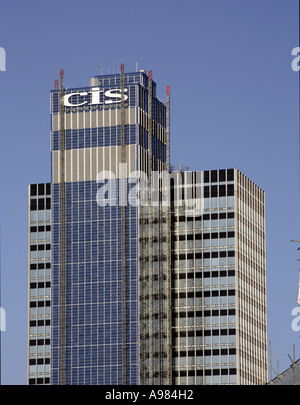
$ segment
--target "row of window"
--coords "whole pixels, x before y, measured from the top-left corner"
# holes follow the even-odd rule
[[[201,279],[189,279],[181,280],[174,282],[174,298],[176,298],[176,292],[181,291],[190,290],[190,294],[194,294],[194,288],[198,293],[198,289],[205,288],[227,288],[234,287],[235,283],[235,279],[229,280],[225,279],[221,280],[216,279],[214,280],[208,279],[204,279],[204,283],[201,283]],[[201,300],[197,299],[197,305],[202,305]],[[211,301],[210,300],[204,299],[204,305]],[[212,300],[217,304],[220,300]],[[204,298],[209,298],[209,296]],[[197,297],[193,297],[193,299],[195,298]]]
[[[45,269],[51,269],[51,263],[49,262],[45,262],[40,263],[31,263],[30,266],[30,270]]]
[[[218,170],[204,171],[204,182],[207,183],[213,183],[227,181],[234,181],[234,169],[221,169],[223,170]]]
[[[33,244],[31,245],[30,246],[30,251],[32,252],[48,250],[51,250],[51,244]]]
[[[186,279],[178,280],[174,281],[174,291],[176,295],[176,291],[176,290],[183,291],[187,289],[191,290],[190,294],[194,294],[194,287],[196,291],[201,288],[206,287],[210,287],[214,288],[220,286],[220,288],[222,288],[231,287],[235,285],[235,280],[234,278],[212,279],[208,278],[203,280],[203,284],[201,279],[195,279],[191,278],[193,279]],[[175,295],[174,295],[175,298],[177,296]],[[206,299],[205,302],[207,301]]]
[[[174,236],[174,238],[178,238],[179,240],[192,239],[202,239],[202,231],[203,229],[204,235],[209,235],[210,233],[209,229],[211,229],[211,233],[218,235],[217,229],[220,232],[226,233],[226,228],[234,228],[234,219],[227,219],[229,220],[224,219],[224,220],[201,221],[189,222],[185,222],[173,225],[172,229]],[[207,239],[210,236],[206,236]],[[216,239],[219,236],[215,236]]]
[[[198,240],[217,239],[230,238],[234,238],[235,234],[234,231],[223,231],[219,232],[204,232],[202,236],[202,233],[192,234],[182,234],[178,235],[178,239],[179,241],[190,240],[194,240],[192,239]]]
[[[29,365],[35,365],[50,364],[50,358],[33,358],[29,359]]]
[[[210,198],[205,198],[209,195],[205,195],[204,202],[204,209],[213,209],[230,207],[234,207],[234,202],[233,197],[223,197],[220,195],[211,195]],[[72,204],[72,209],[73,215],[77,216],[77,214],[83,210],[88,214],[91,213],[92,207],[90,201],[98,202],[96,199],[97,193],[95,190],[95,194],[89,200],[88,196],[85,192],[84,198],[80,199],[78,198],[79,203],[77,207],[77,205]],[[30,203],[30,211],[49,209],[51,208],[51,198],[31,198]],[[113,195],[113,200],[116,200],[115,204],[110,203],[109,206],[118,206],[116,198],[116,195]],[[208,223],[206,219],[198,219],[204,223],[204,227],[210,224]],[[114,189],[116,192],[118,188],[117,179]],[[191,221],[194,217],[190,216],[191,217],[186,217],[186,219],[190,218]],[[216,226],[218,226],[218,221],[215,220]],[[77,200],[72,199],[72,203]],[[79,209],[79,205],[82,205],[81,209]],[[54,200],[56,204],[60,201],[57,201]],[[174,221],[176,221],[176,217],[174,217]],[[97,192],[99,189],[98,185]],[[130,190],[127,191],[130,193]]]
[[[47,289],[42,288],[44,289],[31,289],[30,294],[30,299],[50,299],[51,295],[51,289],[45,288]]]
[[[36,241],[50,241],[51,239],[51,231],[46,231],[48,232],[31,232],[30,236],[30,240],[31,242]]]
[[[29,346],[35,346],[50,345],[50,339],[33,339],[29,340]]]
[[[176,273],[172,276],[174,280],[178,279],[182,280],[186,278],[188,279],[199,278],[214,278],[231,277],[235,275],[235,270],[227,270],[229,271],[223,270],[219,270],[221,271],[211,271],[199,272],[193,273],[195,272],[180,273]]]
[[[114,244],[114,249],[120,244],[122,232],[121,228],[119,229],[113,229],[102,232],[99,228],[99,231],[91,231],[89,228],[82,232],[79,230],[75,230],[66,234],[66,241],[70,243],[87,243],[91,242],[98,243],[96,242],[102,243],[107,242],[105,243],[110,243]],[[138,233],[136,228],[127,229],[125,235],[127,239],[126,243],[129,245],[136,242],[137,240]],[[53,232],[53,240],[59,240],[60,233]]]
[[[72,385],[70,384],[78,385],[82,384],[87,385],[118,385],[122,384],[122,367],[114,365],[113,366],[101,367],[93,367],[89,368],[79,367],[72,366],[72,373],[66,375],[66,385]],[[138,385],[139,375],[138,366],[134,367],[131,363],[127,373],[127,384]],[[51,376],[51,384],[54,385],[60,384],[60,372],[58,368],[55,368]]]
[[[46,385],[50,384],[50,377],[44,377],[46,378],[41,377],[39,378],[29,378],[28,382],[30,386],[31,385]]]
[[[42,210],[38,211],[36,210],[32,210],[30,214],[30,221],[31,223],[36,222],[41,222],[45,221],[50,223],[51,219],[51,210]]]
[[[30,187],[30,195],[33,196],[40,196],[51,195],[51,183],[42,183],[38,184],[31,184]]]
[[[177,311],[173,312],[173,316],[172,314],[173,319],[178,318],[187,318],[204,317],[221,316],[234,315],[236,310],[232,309],[216,310],[212,309],[210,310],[195,310],[197,311],[190,310],[177,312]],[[211,296],[212,293],[217,293],[213,295],[216,296],[223,295],[221,296],[231,295],[231,296],[235,295],[235,291],[233,290],[223,290],[219,291],[217,290],[215,291],[206,291],[203,293],[207,293],[207,296]]]
[[[175,370],[173,374],[174,377],[195,376],[204,376],[232,375],[236,375],[236,368],[232,368],[228,369],[226,368],[223,368],[219,369],[204,369],[206,370],[201,369],[197,370],[193,369],[189,370],[181,370],[179,371]]]
[[[174,252],[179,254],[186,251],[193,250],[194,252],[194,249],[198,250],[207,249],[211,247],[213,251],[217,249],[215,248],[225,248],[228,246],[228,248],[234,248],[235,244],[235,239],[233,238],[222,238],[220,239],[212,239],[211,241],[207,239],[203,241],[200,239],[193,240],[189,240],[186,242],[185,240],[181,241],[175,241],[174,244]],[[224,252],[226,250],[225,249],[222,251]]]
[[[104,127],[80,129],[68,130],[65,131],[65,150],[87,148],[93,148],[109,146],[121,146],[121,126],[112,126],[110,127]],[[128,145],[137,143],[136,136],[136,125],[125,125],[125,144]],[[60,150],[60,131],[52,131],[52,151]]]
[[[47,320],[31,320],[30,323],[30,327],[39,326],[44,326],[42,325],[50,326],[50,320],[46,319]]]
[[[31,251],[30,255],[30,259],[33,260],[41,260],[46,259],[50,260],[51,258],[51,251],[49,250],[41,250],[39,251]]]
[[[39,232],[45,232],[43,231],[50,232],[51,230],[51,225],[45,225],[47,226],[41,225],[37,226],[31,226],[30,228],[30,232],[34,233]]]
[[[221,257],[219,258],[230,257],[235,257],[235,251],[233,250],[225,250],[223,251],[215,251],[209,252],[211,251],[205,251],[204,253],[200,252],[187,253],[173,254],[172,255],[172,260],[181,260],[198,259],[202,259],[216,258]]]
[[[178,367],[188,366],[189,367],[195,366],[196,367],[203,367],[212,366],[216,367],[217,366],[222,367],[230,365],[235,366],[236,364],[236,355],[228,355],[222,356],[217,355],[219,356],[204,356],[206,357],[199,356],[195,357],[197,358],[191,357],[186,357],[188,358],[182,357],[174,358],[174,364],[175,368]]]
[[[39,301],[31,301],[30,304],[30,308],[34,308],[39,307],[37,308],[49,307],[51,306],[51,302],[48,300],[45,301],[43,300]]]
[[[208,356],[229,355],[235,355],[236,353],[236,348],[224,348],[220,349],[219,348],[215,349],[208,349],[202,350],[204,349],[199,349],[179,350],[181,351],[173,350],[172,356],[176,357],[187,357],[204,356]]]
[[[42,356],[42,355],[46,356],[50,356],[51,352],[51,348],[50,344],[46,345],[42,344],[38,345],[29,346],[29,352],[30,356],[36,356],[34,355]],[[48,340],[50,340],[49,338]]]
[[[31,282],[30,285],[30,289],[41,288],[50,288],[51,284],[51,282]]]
[[[36,199],[32,198],[30,201],[30,209],[31,211],[36,210],[42,210],[47,209],[47,210],[51,209],[51,199],[50,197],[48,198],[40,198]]]
[[[39,270],[30,270],[30,278],[33,279],[46,279],[44,278],[50,279],[51,277],[51,273],[50,269],[45,269],[47,270],[41,269]]]
[[[172,221],[175,222],[183,222],[198,221],[224,219],[234,219],[234,212],[221,212],[219,213],[207,213],[200,216],[192,217],[193,216],[180,215],[179,213],[179,216],[173,215],[172,217]]]
[[[179,331],[175,329],[172,331],[174,337],[190,337],[195,336],[199,337],[204,336],[216,336],[235,335],[236,333],[236,329],[230,328],[229,329],[225,328],[215,328],[213,329],[206,329],[188,330],[181,330]]]
[[[113,213],[109,213],[105,217],[105,215],[98,207],[93,210],[87,207],[82,209],[77,209],[79,208],[73,206],[72,211],[67,208],[65,212],[65,221],[68,226],[68,222],[71,225],[78,226],[78,223],[86,226],[91,225],[95,226],[97,228],[96,224],[100,225],[97,227],[106,225],[108,230],[113,223],[118,224],[121,220],[121,211]],[[126,211],[126,224],[132,227],[136,226],[136,212],[133,212],[130,216],[130,213]],[[53,220],[55,225],[59,223],[60,217],[60,206],[58,206],[53,208]],[[40,217],[41,217],[40,213],[45,211],[39,211],[39,215],[39,220],[44,221]],[[57,227],[53,226],[53,231],[55,231]],[[51,212],[50,214],[49,220],[51,217]]]

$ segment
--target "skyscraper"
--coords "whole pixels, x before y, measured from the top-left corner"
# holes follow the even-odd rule
[[[50,367],[51,347],[50,343],[51,335],[51,231],[51,183],[31,184],[28,192],[29,206],[29,229],[28,236],[29,242],[28,267],[29,271],[28,280],[29,294],[28,323],[28,384],[49,384],[50,380]]]
[[[28,383],[75,384],[254,384],[266,379],[266,311],[265,294],[264,193],[235,169],[198,172],[172,171],[170,167],[169,143],[169,87],[166,105],[156,97],[156,85],[150,72],[124,73],[123,65],[119,74],[92,77],[89,87],[65,89],[63,74],[51,94],[51,145],[52,167],[51,183],[29,186],[30,233],[29,254],[30,288],[29,311],[29,358]]]
[[[139,326],[143,319],[139,312],[140,298],[139,228],[140,208],[123,199],[123,186],[129,186],[128,177],[133,183],[137,176],[133,173],[140,171],[146,172],[151,159],[151,169],[161,171],[166,161],[165,120],[165,105],[156,98],[156,84],[143,72],[121,74],[93,78],[90,87],[65,91],[62,87],[51,94],[52,134],[52,333],[51,380],[53,384],[63,383],[72,384],[137,384],[139,380],[140,345]],[[126,190],[125,199],[130,198]],[[148,136],[150,125],[152,135]]]
[[[181,184],[183,188],[195,186],[196,182],[203,184],[203,211],[197,214],[183,206],[172,209],[172,281],[173,304],[172,309],[173,337],[173,381],[177,384],[260,384],[267,381],[267,352],[265,248],[264,192],[239,171],[234,169],[179,173],[182,178]]]

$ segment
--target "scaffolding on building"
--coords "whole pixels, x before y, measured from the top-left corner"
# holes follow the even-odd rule
[[[60,384],[65,386],[65,371],[66,367],[65,362],[65,353],[66,331],[65,308],[66,304],[65,279],[65,218],[65,124],[64,91],[64,71],[62,68],[60,71],[60,208],[61,212],[60,225],[60,235],[61,239],[60,244],[61,253],[60,264],[60,297],[61,301],[60,306],[60,336],[61,342],[60,365]]]
[[[125,189],[125,173],[126,155],[125,132],[125,115],[124,92],[124,64],[121,62],[120,71],[121,102],[121,160],[123,173],[120,175],[122,176],[120,180],[121,182],[121,245],[122,279],[122,382],[125,386],[127,382],[127,360],[126,337],[127,333],[126,332],[127,328],[126,326],[127,322],[126,315],[126,224]]]

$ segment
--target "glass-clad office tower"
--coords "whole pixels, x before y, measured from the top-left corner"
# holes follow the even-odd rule
[[[28,303],[28,360],[27,369],[28,371],[28,384],[50,384],[51,332],[51,230],[51,183],[42,184],[31,184],[28,191],[29,209],[28,216],[29,216],[28,239],[29,248],[28,261],[28,286],[29,290]]]
[[[137,73],[107,75],[93,78],[88,88],[58,89],[51,92],[52,203],[52,293],[51,384],[137,384],[140,380],[140,332],[144,337],[143,342],[150,341],[143,348],[144,368],[144,380],[160,381],[166,375],[161,372],[163,364],[151,361],[153,356],[162,357],[162,342],[166,336],[152,338],[160,326],[149,320],[149,311],[156,307],[152,299],[158,287],[146,273],[149,269],[149,254],[143,253],[144,260],[139,260],[140,251],[139,247],[140,229],[154,228],[145,209],[142,223],[139,206],[135,202],[138,172],[143,171],[147,176],[149,169],[159,171],[164,168],[166,159],[166,142],[165,138],[166,106],[156,98],[156,83],[142,71]],[[162,246],[159,236],[160,231],[155,228],[152,235],[159,237],[156,245]],[[147,284],[153,284],[151,292],[144,292]],[[150,335],[147,330],[149,323],[152,327]],[[161,313],[161,306],[153,316]],[[144,243],[147,250],[148,243],[145,238]],[[153,251],[159,249],[154,245]],[[160,287],[164,288],[160,280]],[[123,193],[125,187],[125,200]]]
[[[267,381],[266,281],[265,266],[265,235],[264,192],[239,171],[233,169],[178,174],[183,189],[199,183],[203,185],[203,212],[199,213],[191,211],[184,206],[172,208],[172,294],[173,298],[172,313],[173,357],[173,381],[177,384],[261,384]]]
[[[124,73],[121,66],[121,73],[94,77],[87,87],[65,89],[63,79],[51,93],[51,183],[29,186],[29,306],[28,383],[33,384],[237,384],[257,384],[267,382],[264,192],[236,169],[191,172],[171,169],[169,151],[169,99],[164,103],[158,100],[151,72]]]

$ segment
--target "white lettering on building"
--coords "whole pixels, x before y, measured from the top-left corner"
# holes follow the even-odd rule
[[[64,105],[67,107],[77,107],[82,106],[86,104],[94,105],[107,104],[120,103],[122,97],[121,90],[117,88],[116,89],[112,89],[105,91],[98,87],[94,87],[88,92],[84,91],[80,92],[69,93],[64,96]],[[86,100],[79,103],[72,102],[72,97],[74,96],[85,97],[89,94],[91,94],[91,101],[89,102]],[[123,97],[124,102],[129,98],[125,93]],[[100,100],[100,93],[104,93],[103,101]],[[124,89],[124,93],[127,92],[127,89]]]

